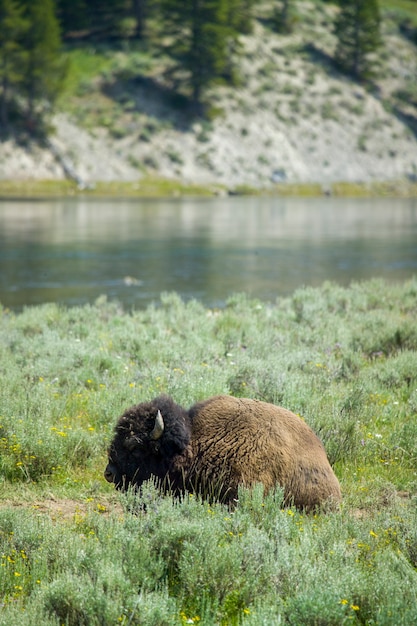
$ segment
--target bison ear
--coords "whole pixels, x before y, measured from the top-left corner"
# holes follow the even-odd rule
[[[153,440],[159,440],[162,435],[164,431],[164,422],[160,411],[159,409],[155,420],[155,422],[154,427],[150,434],[150,438]]]

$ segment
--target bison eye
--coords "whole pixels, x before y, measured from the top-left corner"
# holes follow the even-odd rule
[[[123,445],[129,452],[134,451],[135,449],[143,447],[143,440],[137,435],[133,435],[128,437],[124,440]]]

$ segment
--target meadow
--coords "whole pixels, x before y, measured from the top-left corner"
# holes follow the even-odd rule
[[[16,313],[0,307],[0,625],[89,626],[125,625],[168,626],[181,624],[267,626],[278,624],[332,626],[351,624],[404,626],[417,623],[417,278],[398,285],[375,280],[344,287],[328,283],[319,288],[304,288],[269,305],[242,295],[231,296],[223,310],[208,309],[196,301],[184,302],[175,294],[162,294],[159,302],[145,310],[127,312],[103,297],[94,304],[71,309],[48,303]],[[250,491],[242,489],[235,509],[200,501],[190,494],[181,503],[160,495],[150,483],[144,490],[146,513],[134,494],[120,495],[103,478],[107,449],[117,417],[131,405],[162,393],[170,393],[178,403],[188,406],[208,396],[221,393],[257,398],[287,407],[305,419],[321,437],[342,487],[343,502],[339,511],[306,515],[292,508],[283,508],[281,490],[265,496],[259,486]]]

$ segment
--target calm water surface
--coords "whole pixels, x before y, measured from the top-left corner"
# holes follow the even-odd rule
[[[326,199],[229,198],[196,200],[192,199],[147,201],[117,200],[0,201],[0,302],[6,307],[18,310],[27,305],[53,301],[71,305],[93,302],[102,294],[122,302],[126,308],[141,307],[158,300],[162,291],[176,291],[185,299],[196,298],[209,306],[221,306],[231,294],[244,291],[263,300],[272,301],[305,285],[318,286],[328,279],[346,285],[355,280],[382,277],[390,281],[399,281],[417,274],[417,200],[380,199],[374,200]]]

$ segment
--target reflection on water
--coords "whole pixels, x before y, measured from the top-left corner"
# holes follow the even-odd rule
[[[401,280],[417,273],[417,200],[382,199],[374,200],[331,199],[226,198],[205,200],[139,201],[114,200],[0,201],[0,303],[11,308],[48,301],[70,304],[92,302],[101,294],[120,300],[126,307],[143,306],[158,299],[162,291],[177,291],[185,298],[194,297],[211,306],[221,305],[232,293],[244,291],[255,297],[271,301],[304,285],[318,285],[328,279],[347,285],[350,281],[379,276],[392,280]]]

